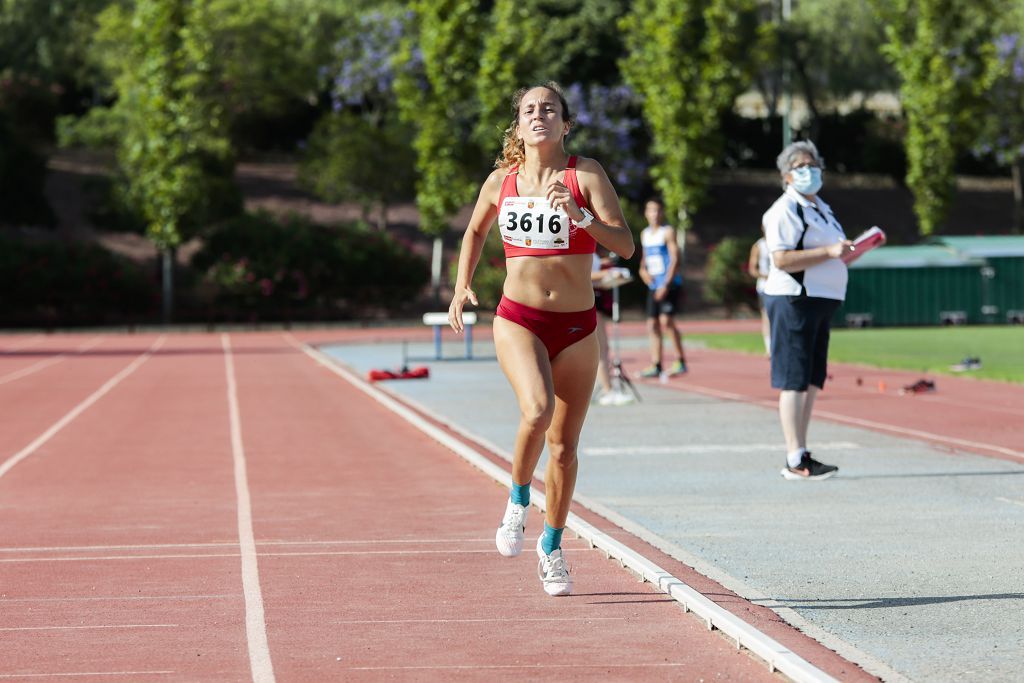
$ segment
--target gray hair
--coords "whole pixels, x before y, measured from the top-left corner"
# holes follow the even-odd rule
[[[813,142],[809,141],[797,141],[786,146],[778,156],[776,161],[778,170],[783,177],[783,187],[787,186],[784,177],[790,170],[793,159],[797,156],[806,154],[812,157],[818,165],[824,168],[824,162]]]

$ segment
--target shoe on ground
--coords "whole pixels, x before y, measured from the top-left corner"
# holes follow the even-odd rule
[[[520,554],[523,547],[526,521],[528,516],[528,507],[513,503],[510,498],[507,504],[506,510],[501,523],[497,530],[495,539],[498,552],[504,557],[514,557]]]
[[[622,406],[634,403],[636,400],[634,396],[624,391],[612,390],[612,391],[604,393],[597,400],[598,404],[602,406]]]
[[[640,372],[640,377],[645,378],[652,378],[659,377],[661,370],[657,365],[651,365]]]
[[[921,379],[914,383],[903,387],[900,392],[901,395],[909,394],[913,394],[934,392],[936,389],[935,383],[929,380]]]
[[[669,376],[673,377],[685,374],[689,371],[688,370],[686,364],[682,361],[677,361],[669,368]]]
[[[563,596],[571,594],[573,582],[568,570],[561,548],[555,550],[549,555],[544,553],[542,546],[543,535],[538,538],[536,550],[538,555],[538,575],[542,582],[543,587],[546,593],[551,596]]]
[[[804,452],[801,458],[800,464],[796,467],[791,467],[787,466],[781,470],[782,476],[789,480],[821,480],[826,479],[834,475],[838,472],[838,467],[824,464],[812,458],[810,452]]]
[[[950,369],[955,372],[964,372],[978,370],[982,369],[980,357],[965,357],[960,363],[950,366]]]

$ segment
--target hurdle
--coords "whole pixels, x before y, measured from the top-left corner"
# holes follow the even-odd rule
[[[432,312],[423,314],[422,323],[433,328],[434,356],[435,360],[444,360],[442,349],[442,329],[449,326],[448,312]],[[463,312],[463,319],[465,338],[465,352],[464,359],[473,360],[473,349],[472,330],[477,321],[477,314],[473,312]]]

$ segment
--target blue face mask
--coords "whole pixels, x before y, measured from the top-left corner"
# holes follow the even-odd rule
[[[823,185],[821,168],[807,166],[790,171],[792,180],[791,185],[799,192],[806,195],[816,195]]]

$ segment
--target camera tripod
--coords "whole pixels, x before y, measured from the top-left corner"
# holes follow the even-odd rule
[[[616,404],[625,404],[643,400],[622,366],[619,339],[620,305],[619,285],[612,285],[612,341],[611,346],[612,356],[610,364],[610,378],[613,391],[617,397]]]

